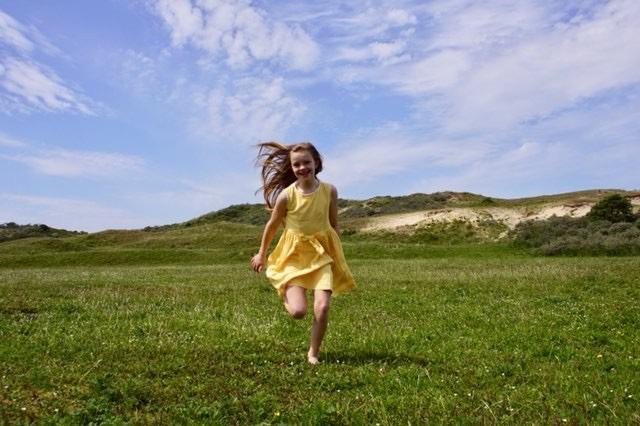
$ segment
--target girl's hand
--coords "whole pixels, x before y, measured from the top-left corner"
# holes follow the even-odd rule
[[[264,267],[265,261],[265,257],[262,253],[258,253],[251,258],[250,263],[253,270],[258,273],[262,271]]]

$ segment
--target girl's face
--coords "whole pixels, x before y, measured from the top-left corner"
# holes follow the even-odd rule
[[[302,151],[292,152],[290,155],[291,165],[294,173],[297,179],[302,181],[311,180],[315,179],[315,171],[317,166],[314,159],[310,152],[305,150],[300,150]]]

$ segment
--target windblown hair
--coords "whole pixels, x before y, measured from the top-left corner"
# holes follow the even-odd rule
[[[311,154],[317,165],[315,172],[317,174],[322,171],[322,157],[315,147],[310,143],[306,142],[287,145],[273,141],[258,143],[259,151],[257,158],[257,165],[262,167],[261,173],[263,185],[260,189],[262,190],[267,207],[270,210],[274,208],[277,197],[284,189],[296,181],[296,178],[291,165],[290,155],[292,152],[307,151]]]

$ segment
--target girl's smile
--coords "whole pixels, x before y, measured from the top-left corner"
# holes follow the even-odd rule
[[[292,152],[290,156],[291,163],[292,169],[297,179],[302,181],[313,180],[315,179],[315,173],[316,165],[314,160],[312,156],[308,151],[304,150],[305,151]]]

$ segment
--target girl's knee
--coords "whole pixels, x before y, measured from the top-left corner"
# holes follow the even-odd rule
[[[323,301],[319,302],[314,303],[314,313],[316,317],[323,317],[327,315],[329,311],[329,305],[328,301]]]
[[[287,310],[291,316],[295,319],[301,319],[305,316],[306,312],[306,307],[287,307]]]

